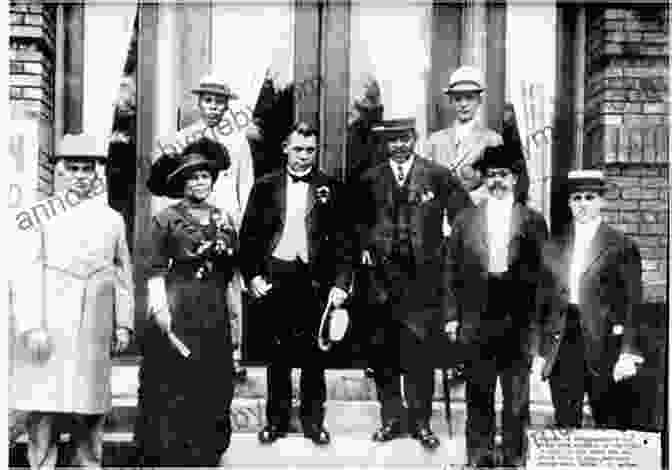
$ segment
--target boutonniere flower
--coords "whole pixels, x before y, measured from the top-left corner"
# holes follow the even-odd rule
[[[326,204],[330,199],[330,190],[328,186],[320,186],[316,188],[315,193],[315,199],[321,204]]]
[[[435,197],[434,193],[430,190],[427,191],[422,193],[420,197],[420,201],[421,203],[425,203],[430,201],[434,199]]]

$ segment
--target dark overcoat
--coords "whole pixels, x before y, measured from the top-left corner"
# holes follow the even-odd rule
[[[346,290],[350,287],[352,271],[352,225],[347,219],[344,204],[339,202],[342,197],[342,185],[336,180],[317,170],[313,171],[308,191],[308,202],[305,220],[308,239],[308,262],[313,284],[324,296],[333,285]],[[241,271],[247,283],[257,275],[268,276],[268,262],[280,240],[286,218],[286,203],[287,173],[285,169],[265,175],[256,181],[250,195],[240,232],[240,261]],[[321,188],[328,188],[328,197],[325,202],[316,197],[316,191]],[[321,312],[316,310],[315,316],[310,316],[318,325]],[[301,299],[296,299],[296,308],[301,309]]]
[[[635,312],[642,299],[642,271],[639,250],[632,240],[607,224],[601,223],[591,243],[579,284],[579,305],[581,329],[584,338],[587,363],[595,374],[610,374],[619,353],[639,353],[635,344],[636,332],[634,322]],[[543,277],[539,297],[539,309],[543,335],[541,345],[541,353],[546,359],[543,376],[548,377],[552,372],[565,331],[567,306],[569,301],[569,275],[571,266],[574,231],[572,226],[565,234],[549,241],[543,249]],[[618,328],[614,329],[616,325],[622,325],[622,331]]]
[[[458,337],[462,344],[476,346],[498,332],[490,330],[503,326],[493,322],[485,322],[482,317],[488,305],[488,276],[489,252],[486,214],[487,200],[477,207],[469,209],[460,214],[454,224],[448,247],[444,280],[446,287],[444,310],[447,319],[459,321]],[[506,276],[510,283],[511,291],[508,305],[502,305],[502,309],[511,315],[511,320],[521,335],[517,345],[521,353],[530,353],[537,347],[538,341],[535,298],[541,263],[542,246],[548,235],[546,222],[540,213],[519,203],[514,203],[511,216],[510,239],[508,246],[508,270]]]
[[[404,277],[405,286],[391,286],[381,282],[378,287],[384,291],[398,291],[398,295],[392,300],[388,297],[380,315],[388,316],[406,326],[419,345],[442,329],[443,319],[441,307],[443,288],[441,279],[444,238],[443,227],[444,215],[451,224],[460,210],[472,205],[469,195],[449,169],[416,155],[407,178],[408,191],[409,235],[412,252],[414,275]],[[387,160],[365,172],[360,179],[356,190],[357,226],[360,250],[368,250],[372,256],[377,278],[400,277],[395,273],[385,272],[390,265],[388,261],[393,254],[395,226],[394,211],[394,195],[398,185]],[[415,361],[427,361],[426,353],[410,351],[399,351],[411,365]],[[377,325],[385,325],[387,318],[369,319]],[[384,302],[385,293],[380,300]]]

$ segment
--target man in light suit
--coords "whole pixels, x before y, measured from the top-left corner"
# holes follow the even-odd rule
[[[292,401],[291,371],[293,367],[301,367],[300,400],[300,416],[304,436],[318,445],[329,445],[330,436],[324,425],[324,404],[326,400],[325,358],[316,345],[323,305],[329,298],[335,307],[341,306],[346,299],[351,277],[351,225],[346,218],[341,184],[317,169],[318,131],[304,122],[294,125],[284,144],[287,161],[286,168],[266,175],[255,182],[243,220],[240,236],[240,258],[241,270],[258,305],[253,309],[260,335],[267,331],[269,365],[267,369],[268,396],[266,410],[267,423],[258,436],[260,443],[269,444],[286,435],[289,430]]]
[[[534,300],[541,263],[541,248],[547,237],[547,225],[542,215],[514,199],[514,188],[520,169],[516,152],[502,145],[487,148],[475,167],[484,175],[489,197],[475,208],[466,209],[455,220],[448,243],[445,272],[447,332],[457,337],[467,350],[465,367],[467,414],[466,434],[468,463],[480,467],[494,466],[495,404],[495,388],[499,377],[504,397],[502,421],[503,427],[503,466],[522,466],[524,453],[524,430],[529,418],[529,370],[538,341]]]
[[[474,67],[468,66],[462,66],[451,75],[448,87],[442,91],[448,96],[456,112],[456,119],[451,127],[437,131],[430,135],[424,149],[427,158],[451,169],[458,177],[476,205],[487,196],[487,190],[482,183],[482,176],[473,166],[481,157],[485,148],[502,144],[502,137],[496,132],[483,126],[479,121],[478,113],[483,103],[483,94],[485,87],[481,71]]]
[[[68,430],[75,445],[75,463],[88,468],[102,468],[103,419],[111,406],[111,349],[122,351],[129,347],[133,322],[133,299],[132,268],[126,242],[126,229],[122,216],[107,205],[107,196],[99,190],[103,182],[96,171],[96,165],[107,158],[99,151],[94,137],[82,134],[64,136],[54,170],[64,175],[68,189],[62,199],[62,212],[55,213],[33,231],[25,231],[26,242],[22,247],[32,259],[17,268],[21,272],[15,284],[14,323],[16,335],[10,371],[10,409],[28,411],[28,461],[32,469],[53,469],[57,461],[57,444],[61,431]]]
[[[603,195],[607,188],[602,172],[598,170],[571,171],[568,177],[569,205],[574,219],[562,235],[551,240],[544,249],[543,257],[544,275],[539,297],[543,336],[541,347],[542,359],[538,360],[534,368],[549,380],[557,427],[580,427],[582,423],[584,393],[588,395],[593,417],[598,427],[627,427],[629,403],[618,404],[614,396],[615,384],[636,374],[639,366],[644,360],[636,345],[637,333],[635,323],[636,310],[642,299],[642,272],[640,255],[636,244],[628,237],[605,223],[600,214],[605,202]]]
[[[468,195],[458,180],[447,168],[430,161],[415,153],[416,132],[414,119],[387,121],[372,129],[385,137],[388,158],[362,174],[354,193],[357,206],[356,214],[362,264],[371,268],[375,274],[375,304],[370,305],[369,314],[376,326],[373,336],[371,358],[378,399],[381,403],[381,426],[373,435],[373,441],[384,442],[403,436],[408,431],[426,449],[436,449],[441,443],[430,427],[432,398],[434,387],[435,341],[445,322],[441,312],[442,288],[441,278],[443,239],[442,225],[445,214],[451,223],[460,210],[472,205]],[[402,374],[408,410],[403,404],[401,388]]]

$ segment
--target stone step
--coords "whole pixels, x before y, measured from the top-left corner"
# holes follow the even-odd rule
[[[440,432],[441,446],[433,452],[426,451],[412,438],[403,438],[382,444],[372,442],[368,433],[362,434],[332,435],[331,445],[324,447],[317,447],[310,441],[298,435],[291,435],[276,442],[272,445],[260,445],[254,435],[234,433],[229,449],[220,462],[221,468],[294,468],[298,467],[315,468],[326,466],[337,468],[350,467],[357,468],[394,467],[403,468],[462,468],[466,460],[465,441],[463,436],[449,436]],[[105,437],[103,465],[107,467],[131,467],[137,463],[131,433],[107,433]],[[10,450],[10,467],[27,467],[25,439]],[[59,457],[59,465],[67,465],[71,453],[67,446],[63,446],[63,451]]]
[[[376,400],[375,387],[373,380],[365,376],[363,370],[353,369],[329,369],[326,372],[327,400],[354,401]],[[111,382],[112,393],[114,397],[127,398],[136,396],[138,388],[138,365],[121,365],[113,367]],[[247,369],[248,376],[245,382],[236,386],[235,397],[253,399],[266,397],[267,392],[265,367],[252,367]],[[541,381],[538,376],[532,375],[530,382],[531,403],[551,404],[550,390],[547,382]],[[453,401],[464,401],[465,387],[463,381],[451,385],[451,397]],[[442,374],[438,369],[435,373],[435,383],[434,400],[443,400],[443,385]],[[299,397],[299,381],[300,371],[296,369],[292,373],[293,397]],[[501,402],[502,397],[499,385],[496,392],[496,401]]]

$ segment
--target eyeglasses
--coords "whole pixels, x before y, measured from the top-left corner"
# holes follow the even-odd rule
[[[486,177],[488,178],[501,177],[503,178],[508,176],[512,174],[513,173],[509,170],[505,169],[497,169],[493,170],[487,170],[486,173]]]
[[[596,194],[592,193],[588,193],[584,194],[575,194],[571,195],[570,200],[573,202],[579,202],[583,200],[588,201],[593,201],[597,196]]]
[[[316,147],[308,147],[294,146],[290,148],[293,152],[299,153],[304,151],[309,154],[314,154],[316,151]]]

